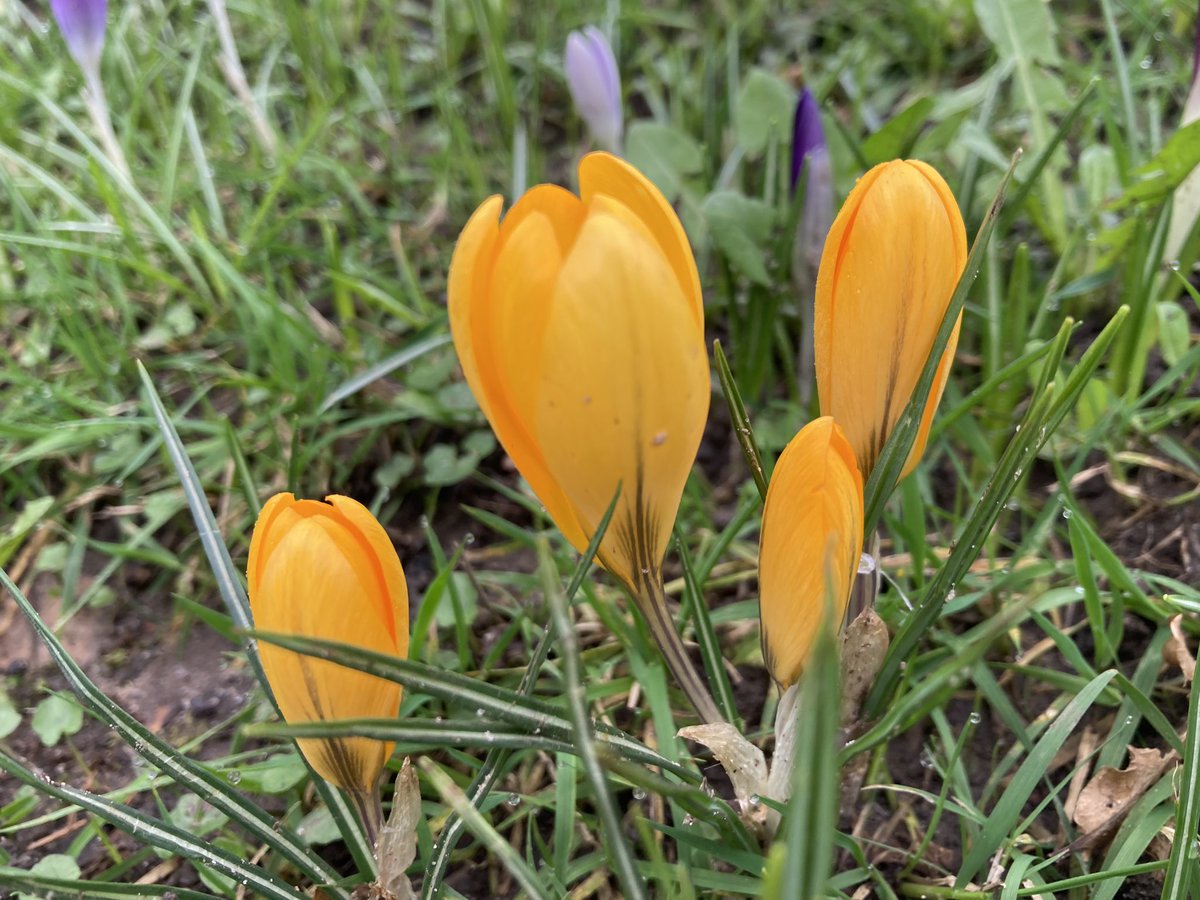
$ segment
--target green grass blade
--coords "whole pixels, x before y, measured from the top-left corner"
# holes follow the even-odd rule
[[[1020,479],[1042,446],[1074,405],[1120,329],[1128,310],[1122,306],[1091,344],[1060,389],[1049,381],[1049,373],[1057,369],[1059,354],[1053,350],[1046,359],[1045,389],[1032,400],[1026,418],[1003,452],[983,495],[959,534],[950,557],[939,570],[921,598],[900,627],[889,648],[878,678],[866,701],[867,715],[879,716],[898,681],[901,663],[908,660],[927,630],[937,619],[945,599],[967,572]],[[1056,341],[1064,346],[1070,322],[1064,324]]]
[[[258,896],[283,900],[295,900],[295,889],[273,875],[202,838],[196,838],[171,825],[89,792],[52,781],[49,777],[31,772],[6,753],[0,751],[0,769],[42,793],[91,813],[142,842],[212,868],[235,879]]]
[[[385,377],[397,369],[450,342],[451,337],[443,320],[421,330],[403,349],[365,370],[337,387],[326,396],[318,409],[318,413],[324,413],[344,400],[360,391],[370,384]]]
[[[837,830],[839,769],[837,740],[840,715],[840,678],[837,643],[829,626],[821,629],[801,682],[797,725],[798,733],[792,769],[792,793],[782,825],[781,837],[772,849],[771,864],[764,893],[768,898],[819,897],[826,895],[826,885],[833,863],[834,836]],[[782,869],[776,869],[777,848],[782,848]]]
[[[235,790],[224,777],[192,761],[141,724],[102,692],[73,660],[6,572],[0,568],[0,584],[9,591],[75,692],[97,715],[103,722],[141,755],[181,786],[202,797],[215,808],[228,815],[259,840],[310,878],[341,896],[347,895],[336,886],[338,875],[308,850],[302,840],[288,829],[281,827],[269,816]]]
[[[272,633],[254,632],[256,639],[403,684],[408,691],[426,693],[453,704],[484,711],[484,715],[533,731],[540,728],[543,733],[571,734],[572,726],[555,704],[453,672],[367,650],[353,645]],[[622,756],[647,765],[659,766],[688,781],[698,780],[693,772],[653,751],[617,730],[598,727],[598,738]]]
[[[430,759],[422,758],[417,761],[422,772],[446,802],[464,822],[468,830],[483,843],[491,855],[502,863],[528,896],[548,900],[550,895],[546,893],[537,875],[520,856],[512,845],[497,832],[449,776]]]
[[[1200,851],[1197,847],[1196,835],[1200,826],[1200,679],[1193,679],[1189,695],[1187,726],[1187,737],[1184,748],[1182,773],[1178,787],[1175,818],[1176,834],[1168,861],[1162,896],[1166,900],[1184,900],[1194,889],[1197,871],[1200,866]]]
[[[768,487],[769,469],[764,466],[742,398],[720,342],[719,340],[713,342],[714,358],[718,376],[728,407],[736,438],[761,497],[765,501]]]
[[[694,613],[696,634],[708,679],[714,690],[714,698],[724,718],[734,724],[738,723],[736,708],[719,641],[714,630],[710,614],[689,553],[677,524],[675,530],[676,545],[684,576],[689,607]]]
[[[460,816],[452,815],[440,833],[427,866],[423,882],[422,897],[430,900],[441,888],[451,853],[456,846],[465,824]],[[503,748],[489,751],[467,792],[468,801],[477,808],[492,790],[502,768],[509,758],[511,753]],[[588,546],[579,559],[565,594],[566,602],[571,603],[591,568],[593,560],[610,522],[617,503],[615,498],[600,521]],[[552,628],[546,628],[535,649],[518,687],[519,695],[526,697],[531,696],[542,668],[549,654],[554,632]],[[575,750],[573,746],[558,755],[561,760]],[[573,823],[575,806],[571,804],[571,818]],[[555,867],[560,872],[565,869],[565,865]],[[572,778],[571,789],[573,794],[575,784]],[[560,782],[560,793],[564,790]],[[572,736],[564,738],[569,742]]]
[[[586,709],[585,693],[581,678],[577,639],[546,543],[539,543],[539,567],[542,573],[543,591],[549,602],[555,629],[558,638],[565,681],[565,690],[573,730],[584,772],[592,788],[594,804],[598,814],[610,863],[626,897],[635,900],[646,897],[643,879],[636,869],[630,847],[625,838],[605,774],[600,764],[591,721]]]
[[[1022,809],[1031,794],[1041,783],[1052,760],[1081,719],[1115,675],[1115,670],[1109,670],[1096,676],[1073,698],[1055,719],[1023,761],[989,815],[978,840],[971,846],[958,873],[955,886],[960,889],[973,879],[996,851],[1010,836],[1010,832],[1017,823]]]
[[[249,602],[209,504],[201,481],[144,365],[138,360],[137,365],[144,389],[165,445],[180,482],[204,551],[224,602],[236,627],[245,632],[253,626]],[[309,768],[315,785],[338,824],[340,831],[361,872],[373,873],[375,868],[373,852],[361,830],[356,816],[340,793]],[[274,699],[255,647],[247,641],[243,647],[263,690],[274,706]]]

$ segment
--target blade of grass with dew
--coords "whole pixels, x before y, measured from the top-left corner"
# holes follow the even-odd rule
[[[867,715],[878,715],[891,695],[899,676],[900,665],[915,649],[925,632],[937,619],[945,599],[973,562],[985,536],[990,532],[1020,478],[1054,430],[1072,408],[1118,332],[1128,312],[1123,306],[1094,340],[1060,389],[1048,382],[1044,391],[1034,397],[1021,427],[1006,447],[984,492],[958,537],[950,557],[937,573],[918,602],[898,630],[888,650],[877,680],[866,700]],[[1060,330],[1055,349],[1046,358],[1046,372],[1056,370],[1070,327],[1069,319]]]
[[[791,777],[791,795],[781,827],[781,835],[771,850],[764,887],[764,896],[773,900],[795,897],[819,897],[824,895],[834,860],[834,841],[838,820],[839,764],[837,744],[841,696],[837,644],[831,625],[832,616],[826,615],[802,679],[797,714],[797,737]]]
[[[725,720],[738,726],[739,721],[731,687],[724,663],[724,657],[710,617],[707,605],[682,534],[677,523],[675,527],[675,542],[685,581],[685,596],[688,602],[684,606],[681,624],[688,610],[694,614],[696,634],[708,679],[714,690],[714,698]]]
[[[289,829],[283,828],[257,806],[235,790],[224,777],[194,762],[145,727],[105,695],[73,660],[24,595],[4,570],[0,568],[0,585],[8,590],[76,694],[95,712],[100,719],[139,754],[181,785],[236,821],[256,838],[314,881],[341,896],[347,895],[335,886],[340,877],[318,857],[311,854],[304,842]]]
[[[499,834],[448,775],[431,760],[423,757],[417,763],[422,772],[442,798],[464,822],[466,827],[510,873],[529,897],[550,899],[537,875],[521,857],[510,843]]]
[[[955,887],[961,889],[971,881],[1006,840],[1031,794],[1041,783],[1051,761],[1084,715],[1115,675],[1115,670],[1109,670],[1096,676],[1068,703],[1025,758],[990,813],[978,839],[969,849],[956,878]]]
[[[91,813],[142,842],[212,868],[230,876],[260,896],[282,900],[296,900],[295,888],[273,875],[204,839],[197,838],[171,825],[86,791],[52,781],[49,777],[31,772],[6,753],[0,751],[0,769],[42,793]]]
[[[1183,754],[1182,772],[1177,793],[1175,818],[1176,834],[1168,861],[1162,896],[1166,900],[1184,900],[1194,888],[1200,861],[1200,849],[1197,845],[1197,832],[1200,827],[1200,680],[1193,679],[1189,695],[1187,723],[1187,737]]]
[[[203,549],[223,600],[237,629],[245,631],[253,626],[249,602],[208,502],[202,483],[144,365],[138,359],[137,367],[145,393],[188,504]],[[341,792],[326,783],[304,760],[312,782],[328,808],[360,872],[374,876],[375,870],[374,855],[348,802]],[[278,711],[255,647],[247,641],[243,649],[267,698]]]
[[[736,438],[761,497],[764,501],[768,491],[769,469],[764,468],[761,455],[757,446],[746,410],[720,341],[716,340],[713,344],[714,356],[718,376],[728,407]]]
[[[213,894],[183,888],[171,885],[151,884],[108,884],[99,881],[56,878],[37,874],[27,870],[0,865],[0,884],[8,888],[39,892],[46,889],[46,894],[34,893],[35,897],[56,897],[59,893],[91,900],[119,900],[126,897],[143,898],[150,896],[174,897],[178,900],[212,900]]]
[[[549,734],[571,734],[572,724],[560,715],[561,710],[551,703],[457,673],[340,643],[282,634],[256,631],[251,634],[259,640],[402,684],[409,691],[425,693],[476,710],[480,709],[501,721]],[[662,767],[688,782],[699,782],[699,777],[694,772],[656,753],[618,730],[597,725],[598,739],[627,758],[648,765]]]
[[[539,568],[542,574],[543,592],[549,603],[555,630],[558,636],[567,699],[574,735],[584,772],[593,790],[593,802],[596,807],[611,865],[626,897],[630,900],[639,900],[646,896],[642,877],[636,869],[629,845],[625,839],[604,772],[599,763],[590,718],[585,707],[584,689],[581,680],[577,639],[546,542],[541,540],[538,547]]]
[[[414,720],[398,720],[394,718],[362,718],[291,724],[281,723],[258,723],[246,726],[240,732],[248,738],[334,738],[354,736],[392,742],[412,748],[412,752],[422,752],[426,750],[464,748],[533,749],[551,753],[570,753],[575,751],[568,734],[564,736],[556,730],[535,735],[504,722],[485,718],[471,717],[438,721]]]

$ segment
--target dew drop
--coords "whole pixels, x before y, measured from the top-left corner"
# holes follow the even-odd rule
[[[876,561],[872,555],[867,553],[861,553],[857,572],[864,575],[874,573],[876,569]]]
[[[645,790],[639,788],[635,788],[632,793],[633,799],[636,801],[641,801],[645,799],[647,795]]]
[[[978,725],[982,720],[982,715],[977,710],[969,715],[968,720],[972,725]]]
[[[516,807],[520,805],[521,801],[521,797],[516,793],[511,793],[506,800],[507,805],[511,807]]]
[[[232,770],[227,773],[227,778],[230,783],[235,785],[239,783],[242,777],[240,771],[236,770]]]
[[[653,446],[660,446],[666,442],[667,438],[667,432],[663,430],[656,433],[652,438],[651,442]]]

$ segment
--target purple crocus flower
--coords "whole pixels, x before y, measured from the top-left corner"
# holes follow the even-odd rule
[[[569,89],[577,109],[598,144],[614,152],[620,151],[623,128],[620,76],[611,46],[603,34],[592,25],[580,31],[574,31],[569,34],[564,57],[564,68]]]
[[[104,45],[107,7],[107,0],[50,0],[51,9],[69,51],[83,71],[90,74],[98,72],[101,54]]]
[[[797,239],[804,261],[814,274],[818,267],[825,237],[833,220],[832,172],[818,105],[811,92],[805,87],[798,101],[795,115],[791,167],[791,188],[795,191],[802,174],[805,178],[804,210]]]
[[[834,202],[831,164],[817,103],[810,90],[804,88],[796,106],[791,164],[791,189],[795,192],[802,175],[805,179],[803,208],[793,244],[793,276],[801,296],[812,296],[826,237],[834,219]],[[804,329],[799,358],[801,401],[807,403],[812,391],[813,341],[813,318],[811,306],[806,306]]]
[[[816,151],[826,149],[826,143],[817,103],[810,90],[806,87],[802,92],[798,101],[794,118],[793,141],[791,164],[791,186],[794,192],[806,160]]]

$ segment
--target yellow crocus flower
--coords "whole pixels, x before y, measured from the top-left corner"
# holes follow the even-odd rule
[[[837,216],[825,243],[816,286],[815,325],[815,360],[820,412],[834,417],[852,445],[863,476],[868,476],[913,392],[968,255],[965,228],[956,201],[942,177],[924,162],[896,160],[875,166],[858,181]],[[957,345],[960,316],[940,362],[916,438],[900,477],[908,475],[921,457]]]
[[[365,507],[349,497],[331,495],[325,501],[297,500],[289,492],[274,495],[260,511],[251,542],[247,573],[249,597],[255,625],[258,630],[336,641],[402,658],[407,656],[409,644],[409,616],[406,580],[398,556],[384,529]],[[395,717],[400,706],[401,686],[393,682],[262,642],[258,647],[263,669],[284,719],[292,724],[365,717]],[[394,746],[390,742],[358,737],[297,739],[300,750],[319,775],[348,792],[370,816],[374,807],[363,802],[371,795]]]
[[[492,196],[477,209],[461,233],[450,266],[448,297],[452,336],[467,383],[504,448],[561,531],[582,552],[620,487],[620,499],[598,552],[599,562],[630,589],[677,677],[705,719],[719,717],[672,624],[662,590],[661,566],[684,487],[708,417],[710,386],[699,279],[687,238],[672,208],[652,183],[633,167],[608,153],[591,153],[579,165],[580,196],[553,185],[532,187],[501,220],[502,197]]]
[[[759,572],[761,630],[764,659],[775,681],[784,689],[798,680],[828,605],[837,626],[843,619],[860,560],[864,531],[863,482],[852,447],[833,418],[825,416],[808,423],[788,444],[775,466],[766,496],[760,539]]]

